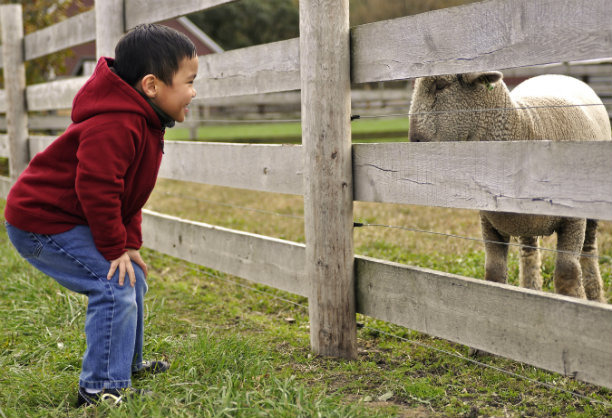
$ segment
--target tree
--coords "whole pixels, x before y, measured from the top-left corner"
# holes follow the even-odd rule
[[[242,0],[238,2],[220,6],[215,8],[191,15],[190,19],[222,47],[227,50],[239,48],[293,38],[299,36],[299,13],[296,0]]]

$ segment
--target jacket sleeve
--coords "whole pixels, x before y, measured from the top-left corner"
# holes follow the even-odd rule
[[[138,211],[137,215],[134,215],[126,227],[127,237],[126,244],[126,248],[133,249],[139,249],[142,245],[142,234],[141,229],[142,215],[142,211]]]
[[[78,161],[75,186],[78,198],[92,233],[95,245],[102,255],[108,260],[116,259],[125,252],[128,234],[122,220],[121,197],[124,191],[124,177],[135,156],[135,146],[133,138],[129,130],[116,123],[105,123],[97,125],[83,134],[77,152]]]

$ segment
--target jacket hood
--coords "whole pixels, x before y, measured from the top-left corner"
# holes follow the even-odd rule
[[[78,123],[97,115],[108,113],[134,113],[142,115],[152,127],[162,129],[161,123],[155,111],[140,94],[137,90],[128,84],[115,73],[111,68],[114,62],[112,58],[101,57],[93,74],[82,87],[76,95],[73,101],[71,117],[73,122]]]

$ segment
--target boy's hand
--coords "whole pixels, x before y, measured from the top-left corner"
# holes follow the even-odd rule
[[[131,286],[134,287],[136,280],[133,266],[132,265],[132,261],[141,267],[146,277],[147,275],[147,267],[140,255],[138,250],[132,249],[128,249],[126,253],[122,254],[119,258],[112,260],[109,271],[106,278],[110,281],[118,268],[119,270],[119,277],[118,284],[123,287],[126,273],[127,273]]]

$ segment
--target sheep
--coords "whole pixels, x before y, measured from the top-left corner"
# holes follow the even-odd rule
[[[608,115],[600,99],[588,85],[576,79],[561,75],[542,75],[524,81],[510,92],[502,79],[502,73],[496,71],[425,77],[416,79],[411,103],[409,135],[412,142],[430,141],[591,140],[611,140],[612,132]],[[538,236],[557,234],[557,251],[554,275],[555,291],[560,294],[606,303],[597,258],[597,220],[537,215],[524,215],[500,212],[480,211],[482,234],[485,243],[485,280],[506,283],[508,243],[511,236],[518,237],[520,244],[519,282],[522,287],[541,290],[540,254],[537,248]],[[602,106],[566,106],[596,103]]]

